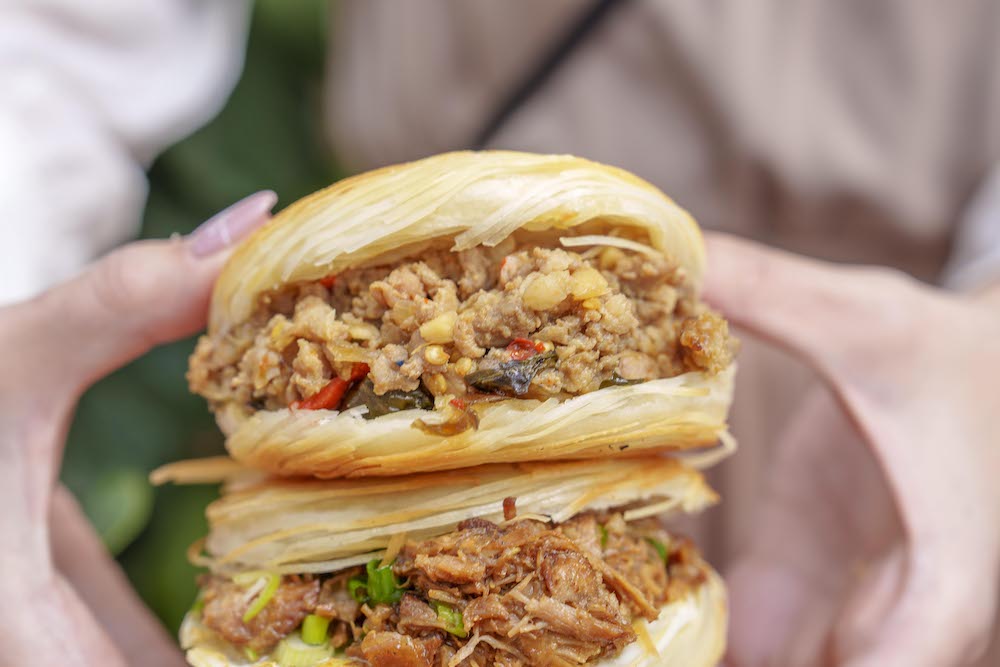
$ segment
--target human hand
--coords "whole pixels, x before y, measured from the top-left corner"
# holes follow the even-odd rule
[[[1000,294],[958,295],[931,288],[890,270],[839,266],[797,257],[729,237],[710,235],[706,298],[736,324],[800,357],[819,373],[833,393],[812,395],[777,445],[759,515],[752,518],[752,543],[730,573],[732,628],[728,663],[736,667],[843,665],[854,667],[939,667],[967,664],[984,649],[992,631],[1000,563],[1000,447],[998,373],[1000,358]]]
[[[78,398],[91,383],[157,345],[192,334],[204,325],[211,287],[233,244],[268,219],[277,197],[267,190],[246,198],[217,215],[185,239],[138,242],[111,253],[76,278],[55,287],[35,299],[0,309],[0,353],[4,359],[0,376],[0,528],[6,546],[0,553],[0,663],[14,665],[140,665],[185,665],[175,643],[142,604],[68,492],[57,484],[65,437]]]

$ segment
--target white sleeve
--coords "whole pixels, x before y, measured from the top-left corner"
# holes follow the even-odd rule
[[[984,180],[965,213],[959,227],[944,281],[947,286],[964,291],[970,291],[1000,283],[1000,163],[993,168],[988,177]]]
[[[242,0],[0,0],[0,233],[0,303],[27,297],[77,270],[97,254],[137,232],[147,191],[145,169],[158,153],[208,120],[223,105],[242,67],[250,3]]]

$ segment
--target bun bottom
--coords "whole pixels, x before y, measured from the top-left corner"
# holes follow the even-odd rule
[[[684,598],[665,606],[655,621],[640,620],[635,625],[639,638],[617,655],[594,663],[594,667],[715,667],[724,653],[728,619],[728,608],[724,584],[717,573],[705,566],[706,578],[703,584]],[[196,617],[189,613],[182,625],[180,633],[181,644],[186,650],[186,660],[194,667],[281,667],[266,656],[252,662],[205,628]],[[361,663],[341,658],[333,658],[314,665],[317,667],[358,667]]]
[[[709,448],[728,436],[726,420],[732,398],[735,364],[713,376],[695,372],[629,386],[602,389],[565,400],[512,399],[486,405],[479,410],[479,428],[448,437],[432,435],[413,427],[414,420],[427,416],[424,411],[410,410],[389,414],[367,422],[356,410],[337,412],[322,410],[291,410],[261,411],[241,420],[221,412],[216,416],[228,437],[226,446],[232,457],[247,466],[285,476],[307,476],[320,478],[390,476],[463,468],[486,464],[545,460],[604,459],[654,452],[673,452]]]

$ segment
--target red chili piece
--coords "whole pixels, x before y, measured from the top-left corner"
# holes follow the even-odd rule
[[[350,383],[355,383],[364,379],[370,371],[369,365],[363,362],[355,362],[353,365],[350,377]]]
[[[512,360],[521,361],[531,357],[544,350],[544,345],[539,350],[540,343],[537,344],[532,341],[525,338],[515,338],[506,348],[510,355]]]
[[[503,501],[503,505],[504,519],[509,521],[515,518],[517,514],[516,507],[516,497],[506,497]]]
[[[320,284],[328,289],[333,287],[337,280],[337,274],[333,274],[320,279],[319,282]]]
[[[454,407],[459,410],[466,410],[467,406],[466,402],[462,399],[456,398],[449,401],[450,405]]]
[[[350,379],[346,381],[338,377],[334,378],[317,393],[301,401],[296,401],[291,404],[291,409],[317,410],[322,409],[336,409],[340,404],[344,395],[351,385],[363,379],[368,373],[370,369],[367,364],[360,362],[353,365]]]

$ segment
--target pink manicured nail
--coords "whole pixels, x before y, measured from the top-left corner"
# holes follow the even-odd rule
[[[200,225],[188,235],[187,240],[191,253],[198,258],[210,255],[233,245],[269,219],[269,214],[277,201],[277,195],[273,191],[265,190],[250,195],[228,207]]]

